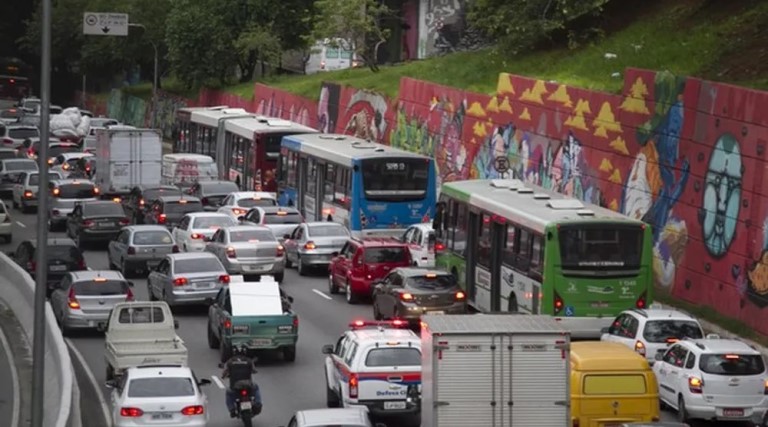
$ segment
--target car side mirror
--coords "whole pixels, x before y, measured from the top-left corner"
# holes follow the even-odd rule
[[[660,361],[664,359],[663,358],[664,354],[663,353],[662,351],[657,352],[654,358],[655,358],[656,361]]]
[[[609,327],[605,327],[601,329],[601,333],[604,334],[608,334],[610,333],[610,329]]]
[[[115,380],[106,380],[104,384],[106,388],[111,389],[113,389],[117,387],[117,384]]]
[[[107,327],[106,323],[102,322],[99,322],[96,327],[97,331],[100,332],[106,332],[107,328]]]
[[[179,329],[179,321],[175,319],[174,320],[174,329]]]
[[[211,384],[211,380],[207,379],[202,379],[198,381],[198,386],[207,386]]]
[[[245,221],[245,216],[240,216],[236,219],[240,222],[241,222]]]
[[[288,234],[284,234],[283,237],[283,239],[290,239],[290,235]]]
[[[324,345],[322,348],[322,353],[328,355],[333,354],[334,350],[334,349],[333,345]]]

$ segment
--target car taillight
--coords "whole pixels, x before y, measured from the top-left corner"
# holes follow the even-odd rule
[[[177,245],[173,245],[172,249],[172,253],[179,253],[180,251],[178,246]]]
[[[158,222],[159,224],[163,224],[165,223],[167,219],[167,215],[165,214],[159,214],[158,218]]]
[[[248,390],[244,388],[240,390],[240,395],[243,397],[247,397],[248,395]]]
[[[699,394],[703,393],[703,384],[704,384],[703,380],[697,377],[693,376],[692,376],[688,378],[688,383],[690,392],[695,394]]]
[[[414,296],[410,293],[405,292],[400,294],[400,299],[403,301],[412,301],[414,300]]]
[[[94,187],[93,189],[93,193],[96,197],[97,196],[100,194],[100,189],[96,187]]]
[[[643,342],[639,341],[636,341],[634,348],[636,352],[644,356],[646,355],[646,348]]]
[[[175,286],[184,286],[188,284],[188,279],[181,277],[182,278],[178,278],[174,279],[173,284]]]
[[[358,396],[358,388],[359,382],[358,377],[356,373],[351,373],[349,377],[348,383],[349,389],[349,397],[352,398],[357,398]]]
[[[767,395],[768,395],[768,380],[767,378],[764,382],[764,394]]]
[[[201,234],[196,233],[192,233],[190,237],[195,240],[199,240],[203,239],[204,236]]]
[[[562,299],[556,291],[554,294],[554,313],[555,315],[561,312],[564,306],[564,303]]]
[[[53,209],[52,211],[52,215],[55,216],[60,216],[61,212],[57,209]]]
[[[131,289],[129,288],[128,287],[126,294],[126,302],[129,302],[134,301],[134,295]]]
[[[80,309],[81,307],[76,297],[74,287],[71,287],[68,296],[68,304],[69,308],[74,309]]]
[[[139,205],[143,207],[144,205],[145,207],[145,203],[146,203],[144,199],[140,199],[139,201]]]
[[[119,225],[124,226],[126,226],[130,224],[130,220],[126,218],[124,218],[119,220]]]
[[[83,226],[87,228],[92,227],[94,224],[95,223],[91,220],[87,220],[83,221]]]
[[[86,263],[84,258],[82,258],[78,260],[77,264],[77,268],[80,270],[87,270],[87,268]]]
[[[636,301],[636,308],[640,309],[644,309],[646,306],[646,292],[643,292],[640,296]]]
[[[128,407],[122,407],[120,410],[120,416],[123,417],[139,417],[143,416],[143,412],[142,410],[138,408]]]
[[[278,245],[278,246],[276,249],[276,257],[282,257],[284,254],[284,248],[282,245]]]
[[[223,325],[225,329],[230,329],[232,325],[231,320],[227,319],[225,321],[224,319]]]
[[[23,197],[26,198],[32,198],[33,196],[33,192],[28,190],[24,192]]]
[[[135,255],[136,253],[136,248],[131,246],[129,246],[127,250],[127,254],[130,255]]]
[[[204,412],[204,407],[201,405],[196,405],[192,406],[188,406],[182,409],[181,411],[182,415],[190,416],[197,415],[203,415],[205,411]]]
[[[436,242],[434,247],[436,252],[440,252],[444,250],[445,250],[445,245],[441,242]]]
[[[465,292],[459,291],[457,293],[456,291],[455,297],[456,301],[464,301],[466,298]]]
[[[312,250],[316,249],[316,246],[314,242],[310,241],[306,243],[305,242],[304,248],[308,250]]]
[[[235,216],[240,216],[245,214],[246,212],[245,210],[241,209],[233,208],[232,211]]]
[[[299,319],[298,317],[294,317],[293,321],[293,325],[294,329],[297,329],[299,326]]]
[[[201,200],[201,203],[205,205],[208,205],[209,203],[209,199],[207,197],[203,197]]]
[[[6,144],[12,144],[15,142],[11,139],[6,137],[4,138],[3,139],[3,143]]]
[[[231,247],[227,247],[226,252],[227,257],[230,258],[236,258],[236,253],[235,248]]]
[[[226,284],[230,283],[231,278],[230,277],[229,275],[220,275],[218,279],[220,283]]]

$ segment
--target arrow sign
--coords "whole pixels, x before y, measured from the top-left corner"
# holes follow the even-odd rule
[[[83,34],[88,35],[115,36],[127,36],[129,27],[129,18],[128,14],[120,13],[108,13],[86,12],[83,15]]]

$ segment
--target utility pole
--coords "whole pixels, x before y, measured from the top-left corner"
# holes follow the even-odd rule
[[[154,64],[153,77],[152,98],[151,109],[152,107],[151,122],[151,128],[156,128],[157,114],[158,82],[158,63],[159,59],[158,50],[156,43],[150,38],[148,39],[152,46],[154,51]],[[129,23],[128,26],[142,28],[146,35],[146,28],[143,24],[137,23]]]
[[[33,367],[33,380],[31,410],[32,427],[43,427],[45,408],[44,404],[45,364],[45,333],[47,277],[47,244],[48,232],[47,225],[48,203],[48,152],[50,104],[51,54],[51,0],[42,0],[42,28],[41,67],[40,74],[41,80],[40,95],[41,103],[40,126],[41,143],[38,154],[39,180],[37,228],[37,259],[35,276],[36,280],[34,300]]]

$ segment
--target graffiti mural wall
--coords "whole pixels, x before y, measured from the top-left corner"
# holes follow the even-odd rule
[[[419,25],[418,58],[421,59],[458,50],[463,35],[466,27],[466,19],[465,12],[466,0],[419,0]]]
[[[261,84],[256,84],[254,89],[255,111],[256,113],[271,117],[278,117],[318,129],[317,114],[317,103],[297,95]]]
[[[323,132],[348,134],[372,141],[384,142],[392,124],[394,115],[391,109],[387,98],[377,93],[339,85],[335,83],[324,83],[321,88],[319,101],[317,105],[317,128]]]

